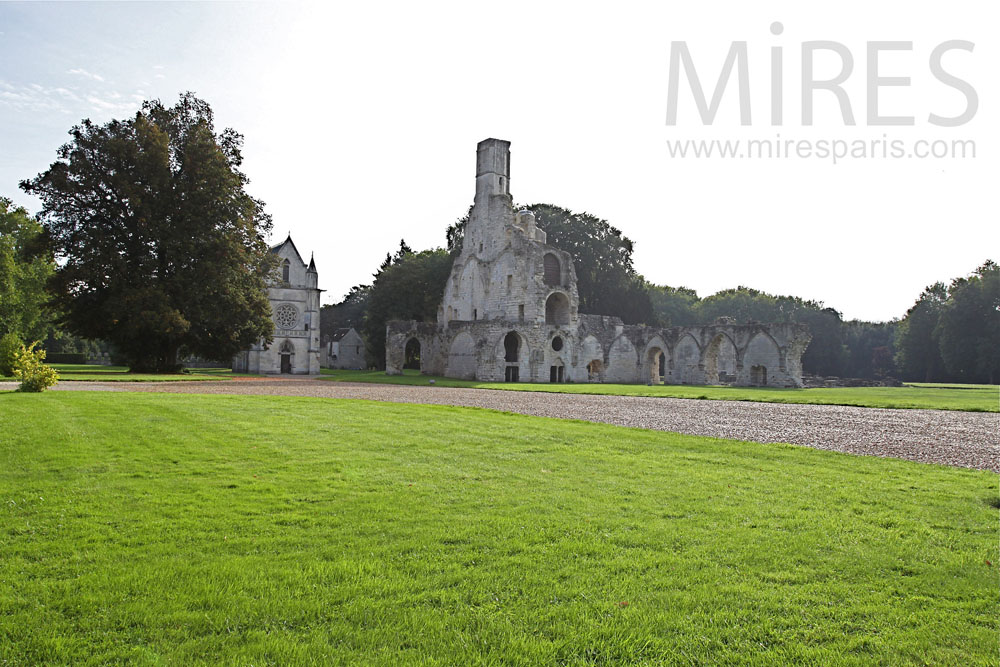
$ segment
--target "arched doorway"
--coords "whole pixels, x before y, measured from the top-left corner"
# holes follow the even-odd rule
[[[289,341],[285,340],[281,346],[279,351],[280,363],[280,374],[292,374],[292,360],[294,349]]]
[[[730,337],[723,333],[718,333],[706,347],[704,354],[705,384],[733,384],[736,380],[736,372],[737,354],[735,345]]]
[[[547,298],[545,306],[545,323],[553,325],[564,325],[569,324],[570,316],[569,300],[567,296],[560,292],[554,292]]]
[[[647,357],[649,372],[648,381],[653,384],[661,384],[666,374],[666,356],[663,350],[657,346],[649,349]]]
[[[601,375],[603,371],[603,361],[595,359],[587,364],[588,378],[588,382],[601,382]]]
[[[517,333],[512,331],[505,335],[504,342],[505,382],[519,382],[519,361],[521,342],[520,338]]]
[[[421,370],[421,346],[419,340],[415,337],[408,339],[404,349],[404,360],[403,369]]]

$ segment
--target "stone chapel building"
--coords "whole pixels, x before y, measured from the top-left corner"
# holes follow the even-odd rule
[[[313,258],[307,266],[289,235],[285,241],[271,248],[271,252],[278,256],[279,264],[276,274],[267,289],[271,305],[275,327],[273,342],[269,345],[259,343],[248,350],[237,354],[233,360],[233,371],[260,374],[299,374],[318,375],[320,371],[320,290],[318,286],[318,274]]]
[[[460,254],[455,260],[435,323],[392,321],[387,324],[386,372],[398,375],[407,361],[419,358],[420,371],[431,374],[485,381],[722,384],[789,387],[802,387],[801,357],[811,337],[805,325],[751,323],[662,328],[623,324],[620,318],[579,313],[576,275],[571,255],[547,244],[546,233],[537,227],[531,211],[514,212],[510,192],[510,143],[490,138],[478,143],[475,198]]]

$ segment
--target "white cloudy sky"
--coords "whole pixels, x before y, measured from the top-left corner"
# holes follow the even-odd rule
[[[0,192],[35,212],[39,203],[20,192],[16,183],[47,168],[71,125],[86,117],[100,122],[133,113],[144,98],[173,99],[191,89],[213,105],[218,123],[245,134],[245,170],[275,220],[275,239],[291,231],[300,251],[315,252],[326,302],[338,301],[351,285],[367,282],[385,254],[403,237],[416,249],[443,245],[446,226],[466,211],[474,191],[474,152],[477,141],[492,136],[512,141],[512,192],[519,203],[548,202],[605,217],[636,242],[635,267],[652,282],[693,287],[703,296],[737,284],[823,301],[851,318],[884,319],[902,315],[925,285],[969,273],[987,258],[1000,259],[996,190],[997,165],[995,25],[986,2],[862,2],[605,3],[504,1],[487,3],[0,3]],[[975,159],[741,160],[670,158],[668,140],[773,138],[779,132],[784,139],[973,139]],[[747,40],[754,124],[739,127],[734,86],[729,87],[713,127],[702,127],[683,81],[678,125],[665,125],[670,42],[686,41],[706,87],[712,89],[731,41]],[[815,126],[803,128],[798,110],[800,43],[811,40],[841,41],[854,56],[854,72],[845,85],[859,125],[844,128],[831,94],[817,92]],[[880,75],[911,77],[911,87],[881,89],[881,113],[916,116],[914,127],[866,127],[865,43],[880,40],[912,41],[912,51],[882,54]],[[975,42],[974,53],[952,52],[944,68],[976,88],[979,114],[963,127],[944,130],[926,124],[927,114],[956,115],[966,106],[963,96],[930,76],[927,57],[936,45],[951,38]],[[785,125],[769,125],[771,47],[783,46],[785,63]],[[835,62],[817,59],[817,79],[836,74]],[[774,20],[785,26],[779,38],[768,31]]]

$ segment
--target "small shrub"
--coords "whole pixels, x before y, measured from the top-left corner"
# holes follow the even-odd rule
[[[0,376],[8,376],[13,375],[14,364],[22,346],[20,339],[13,333],[8,333],[0,338]]]
[[[58,373],[51,367],[43,363],[46,355],[45,351],[41,349],[35,349],[37,342],[29,346],[20,345],[14,364],[13,373],[15,377],[21,381],[18,391],[25,392],[40,392],[53,385],[58,381]]]

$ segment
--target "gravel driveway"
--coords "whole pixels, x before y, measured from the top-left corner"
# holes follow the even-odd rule
[[[61,391],[112,391],[303,396],[478,407],[538,416],[567,418],[634,427],[760,442],[783,442],[854,454],[883,456],[1000,472],[1000,413],[890,409],[705,400],[551,393],[377,384],[347,383],[308,379],[265,379],[209,382],[131,383],[63,382],[54,389]]]

